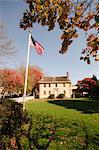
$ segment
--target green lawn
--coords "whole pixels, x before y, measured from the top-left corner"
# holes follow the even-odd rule
[[[64,140],[59,142],[55,141],[52,141],[52,143],[50,143],[49,150],[79,150],[81,149],[86,150],[84,149],[93,150],[99,150],[99,100],[79,99],[68,99],[64,100],[33,100],[26,103],[26,109],[30,116],[31,115],[38,115],[47,116],[48,118],[51,117],[55,120],[56,120],[56,124],[58,121],[58,126],[57,132],[60,134],[57,136],[59,136]]]

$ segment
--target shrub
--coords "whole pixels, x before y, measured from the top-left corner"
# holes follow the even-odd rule
[[[66,96],[64,94],[60,94],[56,97],[59,98],[64,98]]]
[[[56,97],[54,96],[56,95],[52,94],[50,95],[49,95],[48,99],[54,99]]]
[[[14,101],[7,99],[0,99],[0,111],[1,117],[0,121],[1,133],[1,139],[0,141],[1,149],[10,149],[12,147],[17,149],[21,149],[20,137],[23,135],[22,131],[22,127],[27,121],[28,123],[29,117],[28,119],[27,115],[25,111],[24,113],[22,108],[23,108],[22,104],[20,104]],[[15,144],[13,145],[12,143],[14,142]]]

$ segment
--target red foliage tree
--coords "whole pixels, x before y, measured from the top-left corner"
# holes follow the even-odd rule
[[[81,92],[88,92],[89,96],[92,96],[96,86],[96,81],[94,79],[90,78],[85,78],[82,80],[78,81],[77,85],[78,87],[78,91]]]
[[[43,74],[40,70],[41,69],[39,69],[35,67],[31,67],[30,65],[29,70],[29,76],[34,79],[34,84],[37,84],[40,79],[42,78]]]
[[[43,74],[40,68],[32,66],[29,66],[28,73],[28,78],[27,89],[27,93],[31,93],[34,88],[37,87],[38,87],[38,83],[39,81],[43,76]],[[23,80],[25,79],[25,69],[22,65],[19,69],[19,72],[21,72]],[[24,84],[23,85],[24,87]]]
[[[42,78],[43,74],[40,70],[41,69],[31,66],[29,66],[29,70],[28,81],[28,86],[27,91],[31,91],[30,92],[35,88],[36,90],[38,87],[38,83],[41,78]]]
[[[10,93],[15,93],[13,92],[18,93],[19,93],[19,92],[21,89],[23,84],[23,80],[21,74],[16,71],[17,70],[9,69],[3,69],[1,70],[0,71],[0,83],[3,88],[4,94],[5,92]]]

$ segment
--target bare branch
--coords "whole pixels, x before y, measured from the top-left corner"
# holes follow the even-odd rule
[[[7,58],[15,55],[16,54],[16,50],[15,50],[13,45],[12,40],[7,37],[7,34],[5,30],[5,25],[1,20],[0,23],[0,60],[4,58],[4,57],[8,57]]]

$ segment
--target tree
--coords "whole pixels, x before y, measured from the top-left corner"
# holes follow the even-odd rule
[[[29,66],[28,73],[28,78],[27,89],[27,93],[31,93],[34,88],[38,89],[38,82],[43,76],[43,74],[40,68],[35,66]],[[18,69],[19,73],[20,71],[21,73],[23,80],[25,79],[25,70],[24,66],[22,66]],[[24,83],[23,86],[24,88]]]
[[[81,92],[80,93],[84,92],[88,92],[88,96],[92,96],[91,97],[95,96],[96,82],[97,84],[96,79],[94,75],[93,78],[85,78],[82,80],[78,81],[77,86],[78,86],[77,91]]]
[[[4,60],[3,59],[4,57],[8,57],[13,56],[16,52],[13,46],[12,40],[8,39],[7,35],[5,31],[5,24],[4,23],[0,21],[0,59]]]
[[[48,26],[48,31],[52,30],[55,28],[56,22],[59,26],[59,27],[62,31],[63,32],[61,38],[62,42],[62,46],[60,51],[58,51],[62,54],[66,53],[73,40],[79,36],[78,33],[78,29],[80,29],[84,31],[85,33],[90,30],[94,29],[96,31],[95,32],[88,35],[87,42],[87,47],[82,50],[82,57],[79,59],[86,61],[89,65],[91,56],[96,58],[99,48],[98,46],[99,44],[98,32],[99,26],[99,15],[98,11],[99,7],[98,0],[84,0],[80,1],[68,0],[25,0],[29,7],[30,8],[23,13],[23,17],[20,21],[20,28],[21,28],[25,30],[28,28],[33,27],[34,24],[37,23],[41,24],[43,26]]]
[[[94,94],[96,98],[99,98],[99,81],[95,75],[93,75],[92,79],[97,82],[96,83]]]
[[[17,70],[9,69],[3,69],[1,70],[0,71],[0,83],[3,88],[3,94],[5,94],[5,92],[10,94],[13,93],[19,93],[21,91],[23,83],[23,80],[21,74],[16,71]]]

